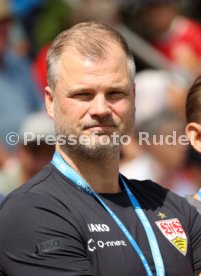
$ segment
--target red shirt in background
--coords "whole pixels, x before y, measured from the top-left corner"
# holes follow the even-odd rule
[[[193,73],[198,74],[200,70],[201,60],[201,26],[197,23],[189,19],[182,17],[177,17],[173,22],[171,27],[167,34],[162,37],[162,38],[152,41],[152,45],[168,58],[170,60],[184,68]]]
[[[33,72],[35,79],[38,84],[42,89],[44,92],[44,89],[47,85],[47,73],[46,58],[48,50],[50,46],[50,43],[48,43],[40,49],[33,63]]]

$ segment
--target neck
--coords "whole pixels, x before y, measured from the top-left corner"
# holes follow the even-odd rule
[[[87,157],[89,156],[79,155],[79,158],[76,154],[68,153],[64,152],[59,146],[56,146],[56,150],[69,165],[87,182],[96,193],[116,193],[121,191],[119,183],[119,153],[115,152],[113,155],[109,156],[103,160]]]

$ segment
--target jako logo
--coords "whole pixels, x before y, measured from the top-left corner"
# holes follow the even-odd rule
[[[105,224],[87,224],[90,232],[109,232],[110,230],[109,226],[108,226]]]

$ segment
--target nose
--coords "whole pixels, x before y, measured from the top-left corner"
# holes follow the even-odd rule
[[[111,114],[111,110],[110,105],[104,95],[96,95],[91,103],[90,111],[89,112],[92,117],[94,116],[103,117],[109,116]]]

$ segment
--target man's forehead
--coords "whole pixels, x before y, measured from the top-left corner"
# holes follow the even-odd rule
[[[71,51],[67,51],[65,52],[64,52],[59,62],[60,68],[68,74],[71,75],[71,74],[80,72],[81,73],[94,75],[95,74],[100,75],[98,76],[104,75],[110,73],[115,73],[117,74],[124,71],[127,75],[128,67],[128,61],[126,57],[123,52],[118,52],[109,54],[106,56],[102,58],[92,56],[88,55],[84,56],[78,53],[78,52]]]
[[[60,65],[61,70],[59,74],[61,78],[69,81],[77,79],[80,83],[80,77],[83,82],[89,81],[96,81],[97,83],[102,81],[107,82],[107,81],[120,82],[126,78],[130,78],[127,62],[121,58],[113,59],[107,58],[109,59],[95,61],[88,57],[82,58],[69,56],[65,57],[61,60],[61,67]]]
[[[108,43],[101,46],[102,47],[102,51],[97,50],[96,45],[95,47],[91,46],[79,45],[73,43],[68,46],[64,47],[61,54],[61,58],[70,56],[70,57],[82,59],[88,59],[95,62],[99,62],[105,60],[109,59],[107,58],[112,58],[113,55],[116,54],[123,56],[126,58],[126,54],[122,47],[115,42],[111,41],[111,43]]]
[[[103,58],[99,58],[92,56],[85,56],[81,54],[74,48],[67,48],[63,53],[59,63],[59,69],[57,75],[57,80],[63,80],[63,85],[65,82],[65,86],[71,87],[73,85],[82,85],[82,86],[94,84],[96,87],[101,86],[101,87],[106,86],[113,84],[116,86],[127,86],[130,82],[130,73],[128,65],[128,60],[125,54],[122,49],[114,49],[110,56],[108,53],[107,56]],[[116,50],[116,53],[113,52]]]

